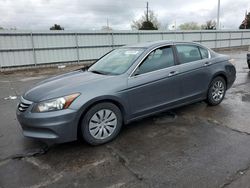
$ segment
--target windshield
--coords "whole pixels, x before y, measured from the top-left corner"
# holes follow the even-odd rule
[[[138,58],[142,52],[144,50],[141,48],[123,48],[121,49],[117,49],[109,53],[99,60],[93,65],[88,69],[88,71],[100,74],[114,75],[118,75],[123,73],[127,71],[129,67],[133,64],[134,60]]]

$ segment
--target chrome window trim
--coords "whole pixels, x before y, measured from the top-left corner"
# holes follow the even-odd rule
[[[137,65],[130,74],[128,78],[131,78],[139,76],[140,75],[134,76],[133,75],[136,70],[146,58],[150,53],[158,48],[165,47],[169,46],[170,47],[178,45],[189,45],[203,48],[207,50],[208,52],[208,58],[204,58],[207,59],[211,59],[211,53],[209,49],[199,44],[193,43],[189,43],[182,42],[178,43],[174,43],[161,45],[154,48],[149,52],[145,55],[145,56]],[[154,72],[161,70],[163,70],[171,67],[167,67],[165,68],[153,71],[146,73],[140,74],[142,75]],[[178,66],[178,64],[173,65],[176,66]],[[205,59],[200,59],[203,60]],[[197,61],[192,61],[195,62]],[[189,63],[191,63],[190,61]]]
[[[188,43],[182,42],[178,42],[174,44],[175,46],[178,45],[189,45],[193,46],[191,45],[198,47],[200,47],[206,49],[208,52],[208,56],[209,54],[208,58],[205,59],[211,59],[211,54],[210,50],[206,47],[201,45],[201,44],[193,42],[194,43],[190,43],[186,42]]]

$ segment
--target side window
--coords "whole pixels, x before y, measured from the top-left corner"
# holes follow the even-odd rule
[[[199,48],[201,53],[202,59],[205,59],[209,57],[208,50],[204,48],[200,47]]]
[[[142,74],[169,67],[174,65],[175,64],[174,59],[173,51],[171,47],[170,46],[168,47],[159,48],[151,52],[145,59],[137,69],[135,74],[137,75]]]
[[[202,59],[200,53],[200,52],[197,46],[191,45],[176,45],[176,47],[178,55],[179,60],[181,64],[182,64],[194,61],[200,60]]]

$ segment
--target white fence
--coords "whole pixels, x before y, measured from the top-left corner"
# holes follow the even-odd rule
[[[112,32],[94,31],[81,32],[75,31],[49,31],[45,32],[5,31],[0,31],[0,68],[19,66],[35,65],[55,63],[78,62],[97,59],[104,54],[112,49],[123,45],[149,41],[162,40],[192,41],[200,43],[210,48],[218,48],[242,46],[250,45],[250,30],[234,30],[226,31],[178,31],[174,32],[164,31],[116,31]]]

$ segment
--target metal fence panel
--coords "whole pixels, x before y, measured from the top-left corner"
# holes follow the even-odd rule
[[[32,47],[31,43],[31,39],[29,34],[25,35],[1,35],[0,33],[0,49],[6,49],[4,50],[11,49],[25,49],[30,48]]]
[[[183,35],[183,40],[186,41],[190,41],[188,42],[195,41],[200,41],[201,39],[201,34],[199,33],[185,33],[187,34]]]
[[[176,39],[176,34],[174,33],[162,33],[162,39],[164,40],[168,40],[172,41]]]
[[[0,55],[0,66],[2,67],[19,66],[28,65],[32,65],[33,63],[33,56],[32,51],[19,51],[11,52],[5,51],[7,52],[1,52]]]
[[[202,40],[215,40],[216,38],[216,32],[206,32],[202,33]]]
[[[79,49],[79,56],[81,60],[92,60],[97,59],[105,54],[111,50],[113,49],[110,47],[97,47],[95,48],[85,48]]]
[[[113,37],[113,44],[116,45],[132,44],[136,42],[139,42],[139,34],[135,33],[136,34],[129,34],[131,35],[123,34],[114,34]]]
[[[98,35],[92,34],[85,34],[79,33],[78,36],[78,45],[81,46],[96,46],[107,45],[111,45],[112,43],[112,35],[111,33],[101,34],[96,34]]]
[[[37,48],[47,48],[64,47],[74,47],[76,45],[75,42],[75,36],[73,34],[69,35],[68,34],[64,35],[39,35],[35,34],[37,35],[33,35],[34,47]]]
[[[153,41],[162,40],[162,35],[159,33],[149,34],[151,33],[140,33],[140,42],[146,42]]]
[[[250,45],[250,30],[228,30],[230,31],[222,30],[223,31],[214,30],[210,31],[206,30],[207,31],[111,31],[107,32],[101,31],[38,31],[34,32],[28,31],[0,31],[0,67],[7,67],[29,65],[34,65],[65,62],[78,62],[80,61],[97,59],[109,51],[123,45],[149,41],[164,40],[191,41],[199,42],[204,45],[210,48],[220,48],[246,45]]]
[[[77,57],[75,49],[63,49],[57,50],[59,49],[54,49],[52,50],[42,50],[36,51],[37,64],[57,63],[64,62],[68,62],[77,61]]]

